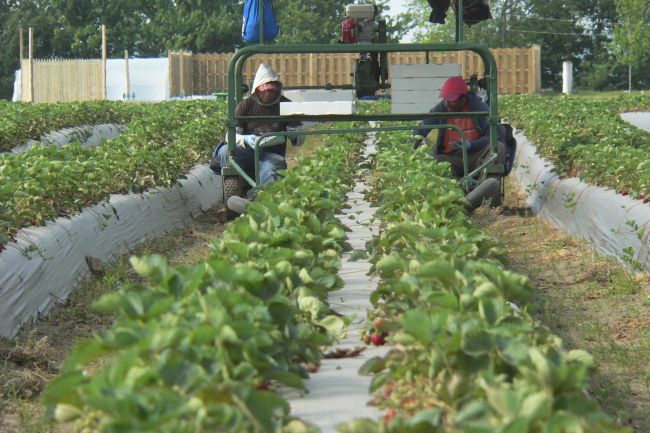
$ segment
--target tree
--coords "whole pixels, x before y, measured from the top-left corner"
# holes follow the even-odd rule
[[[632,91],[632,67],[639,66],[650,57],[650,6],[646,0],[615,0],[618,17],[618,22],[614,29],[614,34],[612,45],[614,53],[621,62],[628,66],[628,90]]]
[[[611,23],[615,18],[614,0],[542,0],[494,0],[489,3],[493,19],[466,28],[464,41],[482,43],[492,48],[505,47],[524,47],[536,44],[541,46],[542,62],[542,80],[543,86],[559,88],[561,84],[561,75],[562,61],[566,58],[570,58],[574,61],[575,75],[579,77],[586,73],[585,67],[592,67],[597,54],[607,49],[608,35],[611,31]],[[410,27],[419,27],[416,37],[416,41],[439,42],[454,41],[454,19],[453,8],[450,8],[447,23],[443,25],[429,24],[427,20],[430,10],[426,0],[410,0],[409,13],[411,18]]]

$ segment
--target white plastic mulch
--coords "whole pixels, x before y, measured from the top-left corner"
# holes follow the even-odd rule
[[[338,275],[345,281],[344,289],[331,293],[329,301],[334,310],[344,315],[355,317],[346,337],[329,350],[363,347],[367,347],[359,356],[335,359],[323,359],[320,369],[304,382],[309,393],[303,395],[292,391],[291,395],[287,395],[291,406],[291,415],[302,419],[319,427],[323,433],[335,432],[338,424],[358,418],[380,419],[381,413],[376,408],[368,405],[370,399],[369,388],[371,377],[358,375],[358,371],[365,361],[375,356],[382,356],[388,350],[386,346],[366,346],[360,339],[360,335],[367,311],[371,306],[368,295],[376,288],[377,282],[366,275],[371,267],[367,260],[349,261],[352,253],[346,253],[343,257],[342,267]],[[359,182],[348,196],[349,207],[340,217],[341,221],[352,230],[347,234],[354,251],[365,250],[365,243],[378,233],[378,222],[370,223],[375,210],[364,199],[363,191],[366,187],[365,183]],[[365,157],[375,152],[374,136],[371,134],[366,142]]]
[[[104,141],[113,139],[119,136],[126,128],[122,125],[106,124],[101,124],[92,126],[82,126],[72,127],[50,132],[44,135],[38,140],[28,140],[25,144],[14,147],[10,153],[18,154],[23,153],[33,147],[38,146],[44,147],[53,145],[60,147],[74,141],[80,141],[84,147],[96,147]]]
[[[108,263],[118,256],[126,253],[145,241],[188,224],[202,213],[221,201],[223,196],[221,177],[215,175],[207,165],[196,165],[182,181],[170,188],[160,188],[140,194],[121,194],[111,195],[109,201],[87,207],[83,211],[68,218],[64,217],[48,222],[45,226],[25,228],[16,233],[16,242],[9,243],[0,254],[0,336],[13,337],[23,323],[47,312],[53,304],[63,301],[79,282],[90,273],[86,260],[90,257]]]
[[[533,211],[564,231],[589,241],[602,253],[613,256],[626,263],[634,269],[650,271],[650,203],[617,194],[614,190],[586,184],[577,178],[561,178],[553,171],[554,167],[552,163],[538,155],[536,148],[522,133],[517,132],[518,151],[513,172],[528,195],[528,202]],[[639,127],[650,131],[650,113],[626,113],[621,117]]]

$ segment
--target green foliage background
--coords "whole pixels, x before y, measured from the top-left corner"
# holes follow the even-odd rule
[[[241,46],[241,31],[243,0],[3,0],[0,7],[0,98],[10,98],[13,90],[14,74],[19,67],[19,28],[34,27],[34,57],[39,58],[98,58],[100,54],[102,23],[108,27],[108,57],[122,58],[125,49],[134,57],[165,57],[168,50],[190,50],[196,52],[230,52]],[[627,68],[621,56],[636,47],[642,54],[633,56],[633,89],[650,88],[650,76],[642,71],[650,69],[650,56],[639,41],[650,41],[650,7],[645,0],[489,0],[493,19],[466,29],[466,41],[480,42],[492,47],[523,47],[537,44],[541,46],[543,87],[561,87],[562,60],[569,55],[574,60],[575,68],[574,76],[579,88],[595,90],[627,89]],[[354,0],[272,0],[281,29],[278,43],[336,43],[345,7]],[[436,25],[427,22],[430,11],[427,0],[405,0],[406,12],[395,18],[385,15],[388,0],[376,0],[378,7],[387,20],[390,41],[398,41],[413,28],[415,40],[438,42],[454,40],[452,24]],[[632,37],[627,39],[628,20],[618,17],[626,10],[637,10],[643,8],[635,18]]]
[[[243,0],[5,0],[0,3],[0,45],[4,48],[0,53],[0,98],[11,98],[15,72],[19,67],[19,28],[25,28],[25,44],[27,44],[27,28],[34,28],[34,57],[39,58],[99,58],[101,54],[101,25],[106,24],[108,32],[108,57],[122,58],[126,49],[133,57],[153,57],[166,56],[168,50],[190,50],[197,53],[216,52],[230,52],[242,45],[241,35]],[[274,0],[273,4],[282,30],[277,42],[292,43],[336,43],[345,7],[351,0]],[[396,22],[389,20],[388,25],[391,41],[399,40],[401,33]],[[386,0],[377,3],[381,11],[385,8]]]

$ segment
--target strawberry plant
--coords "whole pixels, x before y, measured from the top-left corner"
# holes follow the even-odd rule
[[[76,102],[47,104],[15,103],[0,100],[0,152],[8,151],[28,139],[36,139],[48,132],[68,127],[106,123],[126,124],[149,111],[148,104],[137,104],[109,101]]]
[[[0,208],[5,210],[0,216],[0,244],[4,244],[22,227],[42,224],[46,221],[77,212],[85,206],[107,200],[112,193],[140,192],[158,186],[170,186],[183,177],[194,164],[205,160],[221,131],[224,118],[223,111],[216,110],[214,104],[204,101],[180,102],[147,105],[147,113],[129,123],[128,128],[121,136],[103,145],[92,148],[85,148],[78,143],[71,143],[63,147],[35,147],[20,155],[0,154]]]
[[[288,403],[272,391],[275,382],[301,389],[308,365],[318,364],[322,348],[344,333],[346,320],[331,313],[326,295],[342,285],[337,274],[341,253],[347,246],[341,224],[335,217],[353,180],[354,168],[360,141],[332,137],[314,159],[304,159],[299,167],[286,173],[285,178],[262,191],[245,215],[229,224],[223,238],[214,242],[212,255],[203,262],[190,266],[170,268],[161,257],[132,258],[132,264],[147,284],[124,287],[120,292],[107,295],[98,302],[97,307],[114,312],[117,320],[111,329],[78,346],[70,355],[61,374],[46,390],[44,398],[49,416],[62,421],[73,421],[77,430],[105,432],[139,431],[198,432],[228,431],[277,432],[287,421]],[[88,363],[100,357],[103,361],[101,369],[92,375],[86,372]]]
[[[622,120],[618,113],[629,111],[650,111],[650,99],[647,95],[623,96],[611,99],[592,99],[577,97],[543,97],[526,95],[499,98],[501,114],[516,127],[523,129],[529,139],[534,142],[541,155],[551,160],[559,174],[566,176],[577,176],[589,183],[612,188],[620,193],[643,199],[650,197],[650,134]]]
[[[372,272],[381,278],[378,288],[370,297],[375,309],[368,315],[374,319],[372,325],[391,330],[386,342],[394,346],[386,356],[371,359],[362,368],[362,372],[374,375],[371,386],[377,404],[387,411],[381,428],[375,421],[354,422],[342,427],[343,432],[381,431],[407,433],[422,432],[501,432],[628,431],[615,425],[585,393],[593,359],[585,351],[565,349],[561,340],[535,320],[527,303],[531,294],[527,279],[503,268],[503,251],[494,240],[472,227],[463,211],[462,194],[456,183],[448,178],[448,165],[437,163],[421,149],[414,152],[406,134],[383,134],[376,160],[372,195],[379,206],[377,214],[381,219],[381,234],[370,243]]]

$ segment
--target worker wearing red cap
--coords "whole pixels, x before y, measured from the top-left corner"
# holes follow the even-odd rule
[[[489,143],[489,127],[486,117],[480,117],[476,118],[467,117],[461,118],[427,119],[421,121],[418,125],[454,124],[465,132],[465,136],[468,153],[470,171],[474,170],[482,159],[489,155],[490,148]],[[442,101],[430,110],[430,113],[461,112],[484,112],[489,111],[488,106],[474,93],[468,91],[468,87],[463,77],[450,77],[442,86],[439,96]],[[464,175],[463,164],[463,159],[460,134],[454,129],[440,129],[436,140],[435,155],[437,160],[450,162],[453,176],[459,178]],[[417,136],[426,137],[430,130],[425,128],[415,128],[413,133]],[[419,139],[415,145],[417,149],[423,142]],[[505,147],[498,152],[505,154]],[[500,143],[499,148],[504,146]]]

